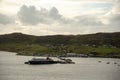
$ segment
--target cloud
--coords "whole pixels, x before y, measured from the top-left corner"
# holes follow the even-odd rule
[[[60,19],[61,17],[61,15],[60,15],[58,10],[54,7],[53,6],[49,12],[49,17],[53,18],[54,19]]]
[[[114,1],[112,0],[63,0],[66,1]]]
[[[56,9],[58,8],[53,7],[49,10],[45,9],[46,8],[42,8],[39,10],[35,10],[37,9],[33,6],[29,6],[23,5],[20,9],[20,11],[18,13],[18,17],[21,22],[25,25],[36,25],[40,23],[45,24],[56,24],[64,26],[68,25],[69,26],[98,26],[102,25],[102,22],[95,16],[88,15],[78,16],[74,18],[71,19],[67,18],[60,14],[58,10]]]
[[[53,7],[49,10],[48,10],[44,8],[40,8],[42,9],[38,10],[33,6],[29,6],[23,5],[20,9],[17,15],[18,15],[18,19],[25,25],[36,25],[40,23],[47,24],[51,24],[55,22],[59,22],[62,18],[62,16],[60,15],[58,10],[54,7]]]
[[[83,16],[79,16],[75,17],[76,22],[75,20],[76,24],[79,24],[81,26],[102,26],[103,24],[97,16],[89,15],[81,15]]]
[[[120,0],[117,0],[115,4],[112,9],[113,10],[111,10],[106,14],[104,18],[107,20],[109,26],[115,26],[113,27],[117,26],[117,28],[120,24]],[[119,27],[119,29],[120,29],[120,28]]]
[[[6,25],[12,23],[14,23],[14,19],[13,18],[6,15],[0,13],[0,24]]]
[[[119,6],[118,8],[120,0],[113,6],[112,10],[109,11],[109,15],[103,17],[103,14],[108,11],[108,8],[105,12],[103,9],[105,8],[100,6],[99,5],[100,9],[97,8],[97,12],[96,10],[96,6],[95,8],[93,7],[89,9],[91,10],[86,11],[82,11],[87,14],[81,14],[83,13],[78,11],[79,13],[74,15],[76,16],[74,17],[67,17],[62,13],[60,8],[56,6],[57,7],[47,8],[43,8],[37,9],[39,8],[34,6],[28,5],[27,6],[25,5],[21,6],[16,16],[17,17],[18,25],[12,25],[16,27],[10,27],[6,29],[4,27],[5,24],[7,24],[11,23],[12,22],[8,22],[12,20],[11,17],[9,17],[5,15],[4,16],[1,22],[1,20],[0,20],[0,24],[3,24],[3,27],[2,32],[6,32],[10,30],[13,32],[16,31],[18,31],[31,34],[39,35],[43,35],[64,34],[82,34],[100,32],[106,32],[119,31],[120,29],[119,27],[120,23]],[[73,13],[75,8],[76,10],[76,6],[73,10],[71,6],[68,12],[69,13],[70,11],[73,16],[72,11]],[[105,24],[105,22],[106,21],[109,23]],[[0,19],[1,19],[1,13],[0,15]],[[92,0],[87,0],[90,1],[94,1]],[[5,26],[8,27],[8,25]],[[84,9],[86,10],[85,7]],[[104,0],[106,1],[108,0]],[[78,7],[77,9],[79,9]],[[10,26],[12,26],[11,24]],[[90,11],[92,12],[89,12]]]
[[[113,9],[114,12],[111,13],[110,18],[111,24],[112,22],[117,26],[119,26],[120,24],[120,0],[117,0],[117,1],[114,8]]]
[[[33,6],[28,7],[24,5],[20,8],[20,11],[18,13],[18,17],[21,22],[25,24],[32,24],[33,25],[38,23],[40,21],[37,19],[40,19],[36,16],[38,16],[37,13],[37,11],[35,7]]]
[[[117,0],[115,6],[113,8],[112,12],[117,13],[119,13],[120,15],[120,0]]]
[[[58,8],[53,7],[49,10],[45,8],[40,8],[42,9],[38,10],[33,6],[29,6],[23,5],[20,9],[17,15],[19,20],[20,20],[23,25],[27,25],[32,26],[37,25],[35,26],[41,27],[42,24],[45,28],[39,28],[35,29],[35,28],[31,30],[34,30],[35,30],[37,34],[38,33],[41,31],[39,29],[41,29],[43,33],[41,34],[46,34],[44,33],[45,31],[50,34],[54,33],[52,34],[63,33],[65,34],[70,33],[68,34],[72,33],[75,34],[80,33],[84,33],[95,32],[100,31],[98,32],[110,30],[112,29],[107,29],[109,28],[105,26],[107,25],[103,23],[99,17],[101,16],[99,15],[95,15],[89,14],[91,15],[85,15],[77,16],[73,18],[68,18],[60,14],[58,10],[56,9]],[[39,30],[38,32],[37,30]],[[30,31],[32,32],[34,31]]]
[[[119,11],[120,13],[120,0],[118,0],[117,5],[116,4],[117,11]]]
[[[88,3],[93,3],[91,4],[96,3],[110,3],[115,1],[113,0],[62,0],[65,1],[71,2],[78,3],[76,2]]]
[[[109,14],[112,16],[109,16],[108,20],[109,20],[110,25],[119,26],[120,24],[120,14],[111,14],[113,13]]]

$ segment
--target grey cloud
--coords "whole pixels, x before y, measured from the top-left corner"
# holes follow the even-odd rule
[[[118,26],[120,25],[120,14],[110,14],[108,18],[109,21],[109,25]]]
[[[23,5],[20,9],[20,11],[18,13],[18,17],[21,22],[26,25],[36,25],[40,23],[45,24],[54,24],[58,23],[59,25],[66,26],[64,25],[73,26],[98,26],[103,25],[102,22],[100,22],[97,18],[92,16],[93,17],[89,16],[81,16],[71,19],[67,18],[60,14],[58,10],[56,10],[58,9],[54,7],[49,10],[45,9],[46,8],[42,8],[39,10],[35,10],[37,9],[33,6],[29,6],[29,7],[25,5]]]
[[[7,24],[13,23],[14,21],[14,19],[5,15],[0,13],[0,24],[6,25]]]
[[[58,11],[54,6],[52,9],[51,7],[51,10],[49,12],[49,16],[53,18],[54,19],[60,19],[61,17],[61,16]]]
[[[42,8],[39,10],[35,10],[37,9],[33,6],[29,6],[29,7],[25,5],[23,5],[20,9],[20,11],[18,13],[18,17],[21,22],[26,25],[37,25],[39,23],[47,24],[51,24],[55,22],[59,22],[62,18],[62,15],[60,15],[58,10],[54,7],[49,10],[45,9],[46,8]]]
[[[110,16],[110,19],[111,23],[117,24],[115,25],[118,26],[120,25],[120,0],[117,0],[116,4],[114,8],[115,9],[115,13]]]
[[[96,17],[98,16],[85,15],[81,16],[75,17],[76,22],[75,20],[76,24],[77,24],[81,26],[100,26],[105,25],[99,20],[100,19]]]
[[[36,16],[38,16],[37,13],[37,11],[35,7],[33,6],[28,7],[24,5],[23,5],[18,13],[18,17],[22,23],[29,24],[33,24],[33,25],[38,23],[40,21],[37,19],[40,19]]]
[[[109,22],[109,26],[119,26],[120,24],[120,0],[117,0],[111,11],[110,11],[108,16],[107,14],[107,18]]]

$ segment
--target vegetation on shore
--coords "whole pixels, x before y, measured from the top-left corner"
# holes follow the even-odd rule
[[[116,33],[101,33],[85,35],[77,35],[75,36],[71,35],[67,36],[63,35],[47,36],[35,36],[27,35],[19,33],[8,34],[4,35],[0,35],[0,50],[16,52],[19,54],[17,55],[38,55],[42,56],[46,55],[50,54],[48,55],[54,56],[59,55],[66,56],[66,53],[70,53],[83,54],[90,56],[97,57],[120,57],[120,33],[118,32]]]

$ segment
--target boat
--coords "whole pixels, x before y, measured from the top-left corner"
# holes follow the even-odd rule
[[[56,61],[55,61],[50,58],[45,58],[47,59],[41,58],[33,58],[27,62],[24,63],[27,64],[54,64],[58,62]]]
[[[56,63],[65,64],[75,64],[74,61],[73,63],[71,59],[67,59],[59,57],[57,58],[61,59],[56,61],[48,57],[46,58],[34,58],[24,63],[27,64],[34,64],[32,65],[41,64],[58,64]]]

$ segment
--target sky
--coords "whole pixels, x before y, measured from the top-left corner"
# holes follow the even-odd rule
[[[39,35],[37,36],[48,35],[70,35],[85,34],[89,34],[101,32],[120,32],[120,0],[0,0],[0,34],[7,34],[17,32],[33,35]]]

